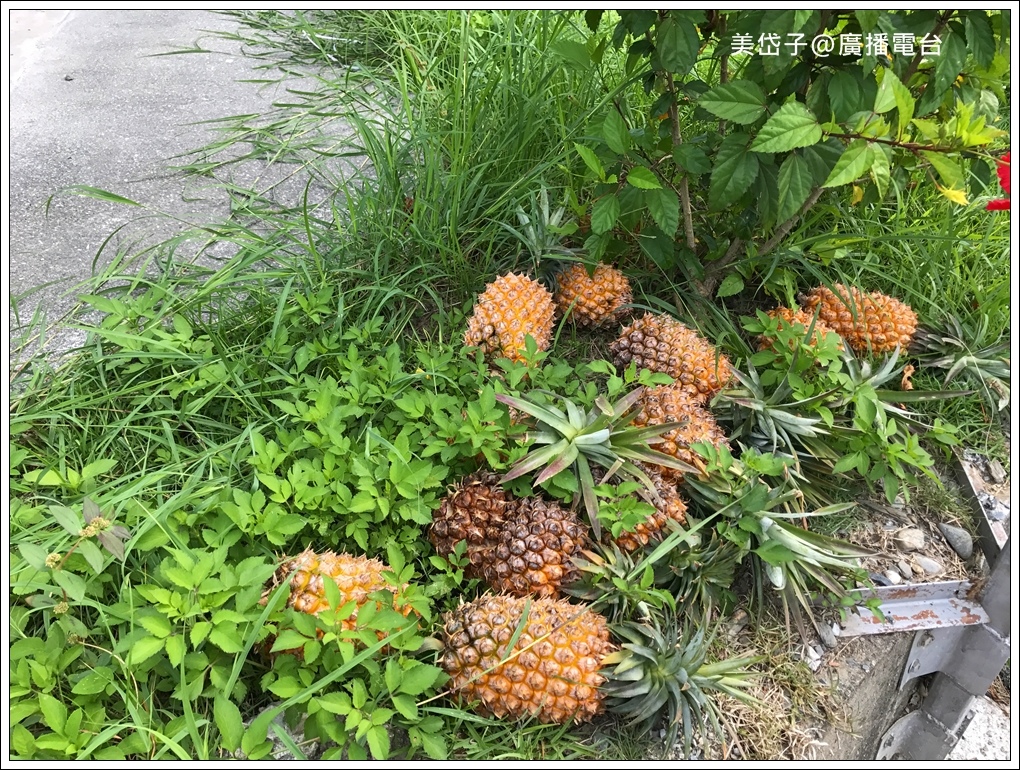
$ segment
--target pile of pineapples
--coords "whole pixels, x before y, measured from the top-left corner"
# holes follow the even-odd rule
[[[564,597],[566,590],[582,576],[578,566],[605,562],[596,552],[637,555],[686,524],[687,505],[681,494],[685,474],[650,462],[632,465],[636,473],[649,481],[654,513],[638,526],[613,538],[608,532],[595,533],[570,506],[538,496],[519,498],[506,491],[501,475],[483,468],[457,483],[435,512],[428,538],[439,556],[466,555],[465,573],[489,587],[483,595],[463,603],[442,619],[440,664],[449,676],[448,693],[465,704],[495,718],[531,718],[548,724],[587,721],[609,706],[650,727],[666,705],[673,737],[681,714],[704,714],[709,707],[706,691],[716,689],[740,696],[740,677],[724,664],[704,665],[704,637],[695,640],[701,647],[680,644],[684,624],[652,617],[609,620],[587,604]],[[610,348],[615,364],[669,374],[674,384],[645,389],[628,416],[634,428],[660,428],[656,450],[698,471],[705,467],[690,445],[700,441],[723,447],[728,438],[709,409],[709,402],[733,377],[730,361],[705,338],[670,315],[645,314],[624,326]],[[558,273],[553,291],[526,275],[512,272],[494,279],[477,299],[463,339],[467,347],[479,349],[490,359],[524,360],[529,335],[541,351],[549,348],[557,315],[593,329],[622,323],[631,308],[631,287],[625,275],[613,266],[572,264]],[[884,352],[909,343],[918,323],[909,307],[891,297],[838,286],[818,288],[801,298],[803,308],[779,308],[771,314],[807,335],[837,334],[854,351]],[[325,605],[323,582],[334,581],[344,600],[363,604],[387,587],[381,576],[384,564],[364,557],[307,551],[281,565],[274,583],[290,582],[289,606],[317,615]],[[610,455],[599,462],[606,470],[618,468],[624,460]]]

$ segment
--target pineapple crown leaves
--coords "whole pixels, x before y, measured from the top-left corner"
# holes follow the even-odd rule
[[[944,389],[962,372],[981,386],[983,398],[1000,412],[1010,402],[1009,383],[1011,379],[1011,370],[1009,358],[1009,342],[1001,339],[991,342],[987,339],[988,335],[989,317],[985,313],[975,324],[965,325],[954,315],[948,314],[940,330],[918,330],[911,345],[911,350],[925,366],[947,370],[943,383]]]
[[[686,473],[698,473],[693,466],[650,448],[649,444],[661,442],[663,434],[683,424],[675,422],[637,428],[628,427],[639,409],[638,402],[645,390],[640,386],[612,404],[602,395],[596,398],[594,406],[587,414],[567,398],[545,391],[538,391],[563,402],[566,411],[532,400],[501,394],[495,395],[498,401],[528,414],[537,420],[536,430],[527,434],[524,439],[542,447],[530,451],[503,476],[502,483],[536,471],[533,486],[539,485],[573,466],[577,478],[595,540],[601,538],[601,527],[598,520],[598,503],[591,463],[607,469],[601,483],[616,475],[625,480],[639,480],[651,501],[658,501],[659,497],[652,481],[637,463],[666,466]]]
[[[640,621],[624,621],[613,626],[613,631],[622,641],[620,649],[603,658],[603,664],[608,670],[606,683],[602,686],[609,710],[629,718],[630,724],[649,729],[663,716],[668,725],[666,747],[673,746],[682,725],[685,754],[689,755],[695,732],[702,741],[708,737],[707,721],[718,735],[720,731],[720,713],[711,695],[712,691],[725,693],[745,702],[754,703],[755,699],[745,690],[756,673],[749,669],[762,658],[747,655],[706,663],[716,635],[715,630],[709,635],[703,622],[692,623],[694,631],[686,635],[677,612],[667,611],[648,615]]]
[[[526,212],[520,205],[516,210],[518,228],[505,223],[500,223],[504,229],[522,242],[529,252],[537,268],[544,256],[551,255],[570,257],[575,255],[577,251],[563,245],[560,238],[567,233],[567,228],[563,225],[566,209],[562,206],[552,213],[550,209],[548,192],[544,184],[532,204],[531,213]]]

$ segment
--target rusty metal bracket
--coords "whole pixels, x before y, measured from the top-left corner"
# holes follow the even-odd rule
[[[988,623],[988,615],[975,598],[978,588],[969,581],[944,581],[944,582],[860,589],[850,592],[856,606],[856,612],[840,620],[840,636],[853,636],[977,625]],[[879,604],[877,613],[863,604],[871,600],[878,600]]]

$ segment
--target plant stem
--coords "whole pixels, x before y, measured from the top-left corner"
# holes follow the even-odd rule
[[[714,292],[721,278],[721,274],[724,268],[734,261],[744,245],[742,240],[735,237],[723,257],[710,266],[703,281],[694,283],[699,293],[706,297],[710,297]],[[757,256],[763,256],[771,252],[789,233],[800,218],[812,207],[816,204],[824,190],[820,187],[816,187],[800,208],[797,213],[781,224],[770,239],[763,244],[757,251]]]
[[[914,142],[904,142],[896,140],[878,138],[865,136],[860,134],[850,133],[832,133],[826,132],[826,136],[835,138],[848,140],[863,139],[867,141],[905,149],[914,153],[925,151],[945,153],[957,153],[961,151],[960,148],[943,147],[931,145],[927,145]]]
[[[906,85],[908,80],[915,74],[922,58],[922,51],[918,50],[905,71],[901,81]],[[945,12],[939,17],[937,22],[930,35],[937,36],[944,30],[955,11],[950,10]]]
[[[682,211],[686,245],[691,251],[695,251],[696,245],[694,234],[687,174],[685,172],[679,184],[679,195]],[[668,90],[673,97],[670,104],[669,111],[672,135],[673,154],[682,142],[679,122],[677,94],[672,74],[668,72],[666,76]]]

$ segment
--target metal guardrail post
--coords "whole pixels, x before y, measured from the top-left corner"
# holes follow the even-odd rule
[[[982,587],[974,586],[970,589],[987,619],[968,624],[929,628],[917,632],[900,685],[900,689],[912,679],[930,673],[936,673],[928,693],[920,708],[896,721],[882,738],[876,759],[943,760],[956,744],[973,717],[971,706],[974,697],[985,693],[1009,657],[1010,649],[1011,581],[1011,538],[993,562],[991,573]]]

